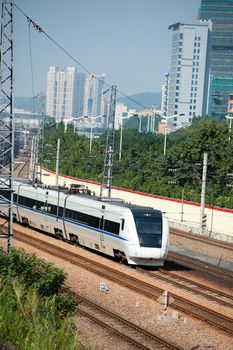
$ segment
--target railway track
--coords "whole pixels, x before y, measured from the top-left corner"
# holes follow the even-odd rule
[[[14,167],[14,176],[17,177],[27,177],[29,161],[29,158],[27,157],[22,157],[24,158],[19,158],[15,160]]]
[[[166,350],[164,349],[176,350],[181,349],[178,347],[170,343],[166,340],[149,332],[117,314],[112,312],[108,310],[88,299],[76,293],[75,293],[77,300],[82,303],[79,306],[78,313],[107,329],[113,334],[117,335],[128,343],[132,346],[137,349],[148,350]]]
[[[190,278],[188,278],[178,275],[173,272],[169,270],[164,268],[160,268],[158,272],[146,271],[141,268],[136,268],[141,272],[163,282],[170,284],[178,288],[185,290],[194,294],[194,295],[198,295],[214,302],[228,308],[233,309],[233,295],[214,288],[209,287],[205,284],[198,283]]]
[[[171,228],[170,230],[170,234],[177,236],[178,236],[200,242],[210,245],[220,248],[226,249],[231,251],[232,253],[233,251],[233,244],[231,243],[221,241],[208,237],[204,237],[200,235],[195,234],[188,232],[182,231],[175,229]]]
[[[76,253],[69,251],[69,249],[58,247],[54,244],[46,242],[37,237],[25,235],[15,230],[14,238],[30,245],[54,256],[64,259],[69,262],[88,270],[105,278],[113,281],[121,285],[150,298],[157,300],[158,298],[164,291],[163,289],[157,287],[150,283],[145,282],[141,280],[107,266],[98,262],[93,263],[93,260],[87,258],[79,255]],[[233,319],[215,311],[207,308],[171,292],[170,295],[174,300],[172,306],[175,309],[186,314],[203,321],[213,327],[215,327],[233,336]]]
[[[204,262],[200,260],[190,258],[183,255],[172,252],[169,252],[168,256],[166,260],[171,262],[175,262],[175,263],[203,273],[222,281],[227,285],[229,286],[233,286],[233,273],[230,271],[224,270],[215,266],[213,266]]]

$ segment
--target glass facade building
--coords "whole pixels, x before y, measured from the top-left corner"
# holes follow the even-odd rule
[[[219,118],[224,118],[227,112],[227,106],[229,98],[233,93],[233,0],[202,0],[198,17],[201,20],[212,20],[212,36],[210,60],[210,75],[209,79],[210,87],[210,91],[208,113],[214,117]]]

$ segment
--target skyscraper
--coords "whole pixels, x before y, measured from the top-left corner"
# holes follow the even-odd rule
[[[77,75],[77,85],[76,94],[75,98],[77,99],[77,115],[75,116],[79,117],[83,116],[84,100],[84,91],[85,85],[86,75],[87,74],[78,72]]]
[[[56,122],[60,122],[66,119],[70,119],[74,117],[86,116],[91,117],[99,116],[101,113],[101,105],[104,82],[105,75],[92,75],[78,72],[74,67],[68,67],[64,70],[60,70],[58,67],[50,66],[47,78],[47,89],[46,112],[49,116],[54,117]]]
[[[61,122],[62,120],[71,118],[77,114],[77,98],[75,98],[77,91],[77,70],[73,67],[67,67],[66,70],[60,70],[57,67],[51,66],[48,73],[47,78],[47,90],[46,109],[46,113],[50,116],[54,118],[57,123]]]
[[[165,76],[165,82],[162,86],[162,94],[161,107],[161,111],[162,115],[166,116],[167,114],[167,107],[168,99],[169,85],[170,77],[169,73],[166,73]]]
[[[173,30],[172,41],[171,62],[169,76],[169,81],[167,77],[168,91],[166,105],[166,116],[175,116],[171,121],[174,126],[179,127],[187,125],[191,121],[194,116],[201,116],[206,114],[207,107],[208,85],[209,72],[208,65],[208,61],[211,33],[211,22],[206,22],[199,21],[194,24],[175,23],[168,28]]]
[[[213,23],[210,64],[210,80],[211,88],[209,108],[209,114],[214,117],[223,118],[227,112],[227,104],[230,96],[233,92],[233,0],[202,0],[199,12],[199,19],[206,20],[210,19]]]
[[[86,74],[85,77],[84,89],[83,100],[83,114],[81,115],[92,117],[99,116],[101,111],[101,95],[103,91],[105,75],[104,74],[100,75],[94,75]]]

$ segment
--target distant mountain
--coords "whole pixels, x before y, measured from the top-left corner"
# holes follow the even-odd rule
[[[138,104],[139,103],[146,107],[151,109],[152,105],[157,106],[160,108],[161,102],[161,93],[159,92],[145,92],[143,93],[139,93],[128,97],[132,98],[130,99],[125,97],[119,98],[117,99],[117,103],[121,103],[125,104],[128,108],[129,109],[135,109],[140,110],[144,108]],[[134,100],[138,102],[138,103],[131,101]]]
[[[142,110],[144,106],[148,108],[151,108],[153,104],[154,106],[158,105],[158,108],[160,108],[161,102],[161,93],[159,92],[143,92],[145,93],[140,93],[130,96],[129,95],[130,99],[126,97],[119,98],[117,99],[117,103],[122,103],[124,104],[130,109]],[[23,109],[32,112],[39,112],[40,99],[39,96],[38,97],[34,99],[34,106],[33,103],[33,98],[29,97],[15,97],[14,102],[15,109],[16,108]],[[142,106],[139,105],[141,104]]]

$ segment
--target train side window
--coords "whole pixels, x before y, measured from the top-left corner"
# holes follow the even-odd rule
[[[58,216],[63,217],[63,208],[61,207],[59,207],[58,214]],[[57,205],[56,207],[56,215],[57,213]]]
[[[125,220],[126,219],[121,219],[121,230],[123,231],[124,230]]]
[[[10,200],[11,198],[10,194],[10,190],[2,190],[1,188],[1,195],[7,199]]]
[[[101,220],[97,217],[86,214],[79,212],[74,211],[69,209],[66,209],[65,213],[65,217],[70,218],[77,221],[88,225],[92,227],[99,228],[99,220]]]
[[[56,215],[56,206],[51,204],[50,203],[51,210],[51,214]]]
[[[115,233],[113,234],[119,235],[120,225],[119,223],[108,220],[105,219],[104,226],[104,230],[108,232]]]
[[[33,208],[36,203],[37,202],[33,199],[22,196],[19,196],[19,204],[21,204],[27,207],[32,208]]]
[[[68,209],[66,209],[65,213],[65,217],[68,218],[70,218],[70,210]]]
[[[43,211],[43,209],[42,209],[44,204],[42,203],[44,202],[39,201],[37,202],[38,208],[39,210]]]

